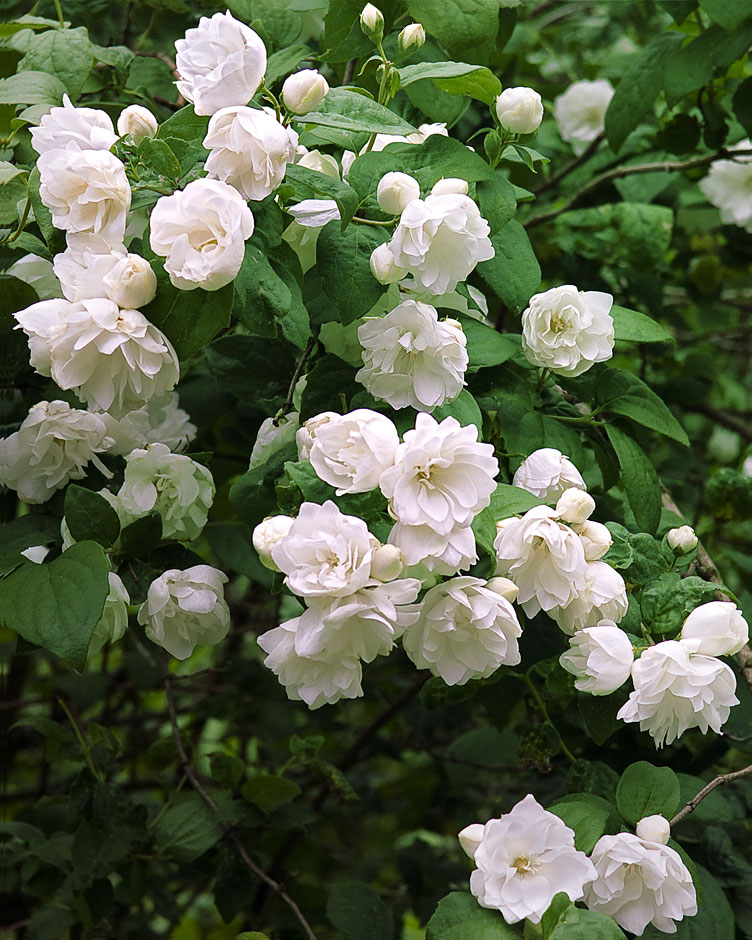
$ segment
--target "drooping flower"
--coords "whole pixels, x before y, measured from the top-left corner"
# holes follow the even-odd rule
[[[251,453],[249,463],[249,469],[260,465],[265,462],[275,453],[294,441],[299,430],[299,414],[294,411],[288,413],[278,420],[272,417],[265,418],[260,426]]]
[[[342,416],[336,416],[318,427],[309,455],[309,459],[318,476],[323,480],[336,488],[337,495],[366,492],[378,488],[382,473],[393,464],[399,441],[398,433],[392,421],[386,416],[368,409],[357,409]]]
[[[252,536],[253,545],[258,554],[263,565],[273,571],[279,571],[271,556],[273,549],[277,543],[287,536],[294,521],[293,517],[280,514],[267,517],[254,528]]]
[[[520,464],[513,477],[513,485],[527,490],[548,503],[554,502],[570,487],[586,488],[583,478],[570,459],[554,448],[542,448],[535,451]]]
[[[595,695],[607,695],[619,688],[629,679],[634,656],[631,642],[624,631],[619,628],[612,620],[601,620],[595,625],[578,630],[570,640],[570,648],[560,656],[559,661],[563,668],[576,677],[575,686],[578,690]]]
[[[124,635],[128,625],[128,612],[127,608],[130,602],[130,597],[128,592],[119,576],[113,572],[108,572],[109,592],[106,600],[101,618],[95,627],[89,645],[88,656],[92,656],[101,650],[105,643],[118,642]]]
[[[393,171],[385,174],[378,183],[377,192],[377,200],[380,207],[384,212],[395,216],[400,214],[412,200],[420,197],[420,185],[415,178],[406,173]]]
[[[304,115],[313,110],[319,105],[329,91],[329,84],[321,73],[313,69],[304,69],[288,76],[283,83],[281,94],[282,102],[288,110],[297,115]]]

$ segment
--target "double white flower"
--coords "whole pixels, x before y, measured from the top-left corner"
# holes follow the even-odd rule
[[[117,139],[112,120],[104,110],[82,107],[75,107],[71,102],[69,96],[64,94],[62,107],[53,107],[41,119],[38,127],[32,127],[30,131],[32,146],[40,156],[54,150],[94,150],[109,151]]]
[[[513,485],[529,491],[547,503],[556,501],[570,487],[586,488],[583,478],[570,459],[554,448],[542,448],[532,452],[520,465],[513,476]]]
[[[336,488],[337,495],[366,492],[378,488],[382,473],[393,465],[399,442],[398,432],[392,421],[386,416],[367,409],[357,409],[343,416],[332,415],[331,419],[318,426],[311,446],[306,454],[318,476],[323,480]],[[311,420],[315,423],[320,416]]]
[[[578,690],[595,695],[607,695],[619,688],[629,679],[634,659],[634,654],[631,642],[625,633],[613,621],[603,619],[593,626],[578,630],[570,640],[570,649],[560,656],[559,661],[565,670],[576,676],[575,686]]]
[[[59,280],[65,298],[72,302],[105,297],[125,309],[139,309],[151,302],[155,295],[157,284],[156,276],[147,260],[136,254],[129,253],[124,245],[111,245],[99,236],[83,234],[69,236],[67,249],[55,256],[53,264],[54,272]]]
[[[554,106],[554,113],[562,138],[569,143],[576,154],[583,153],[587,146],[603,132],[605,124],[605,115],[614,92],[612,85],[604,79],[593,81],[582,80],[574,83],[561,95],[556,98]]]

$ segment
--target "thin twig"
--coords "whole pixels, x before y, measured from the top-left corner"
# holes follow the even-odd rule
[[[716,152],[685,161],[663,161],[651,163],[626,165],[602,173],[574,194],[561,206],[530,217],[522,224],[528,229],[548,221],[571,209],[603,184],[632,175],[656,172],[675,172],[702,167],[722,159],[732,159],[743,156],[752,156],[752,150],[748,149],[734,151],[723,148]]]
[[[670,821],[670,826],[673,827],[696,809],[699,803],[715,789],[719,786],[747,776],[752,775],[752,763],[750,765],[740,770],[724,774],[719,774],[697,793]]]
[[[277,427],[282,419],[292,408],[295,388],[305,366],[305,364],[313,349],[316,343],[316,338],[311,335],[293,374],[288,390],[287,397],[282,407],[274,419],[273,424]]]
[[[165,656],[163,656],[164,681],[170,721],[174,742],[185,774],[191,785],[212,812],[217,812],[217,804],[204,787],[193,768],[184,746],[178,725],[171,678]],[[220,823],[223,833],[233,844],[245,865],[262,881],[277,894],[290,909],[300,924],[309,940],[316,940],[316,936],[298,906],[287,893],[282,885],[272,878],[250,858],[240,838],[228,823]]]
[[[604,138],[604,134],[602,133],[590,143],[586,150],[557,173],[553,175],[548,179],[539,187],[533,190],[536,196],[549,190],[587,161],[593,155]]]
[[[342,85],[349,85],[353,78],[357,61],[354,57],[347,62],[343,76]]]

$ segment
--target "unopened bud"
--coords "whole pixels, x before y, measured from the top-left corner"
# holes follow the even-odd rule
[[[320,103],[329,91],[328,81],[316,70],[306,69],[290,75],[283,84],[281,94],[282,100],[286,108],[294,114],[303,115],[315,109]]]
[[[403,28],[398,37],[398,48],[401,54],[407,54],[416,51],[423,46],[426,40],[425,30],[421,24],[413,23]]]
[[[446,178],[438,181],[433,187],[431,191],[431,195],[441,195],[458,194],[467,195],[469,187],[467,181],[459,178]]]
[[[367,3],[360,14],[360,23],[363,33],[371,40],[375,43],[379,43],[383,39],[384,31],[384,17],[380,10],[371,3]]]
[[[462,848],[469,857],[473,858],[482,840],[484,833],[484,825],[476,823],[468,826],[461,831],[458,836],[459,841]]]
[[[407,275],[407,271],[398,265],[386,242],[376,247],[370,256],[370,264],[371,270],[374,276],[381,284],[385,285],[397,282]]]
[[[669,530],[666,537],[667,543],[674,553],[678,555],[688,554],[694,550],[698,544],[698,539],[692,527],[686,525]]]
[[[130,105],[123,110],[117,120],[117,127],[118,133],[121,137],[129,135],[138,143],[145,138],[155,136],[158,129],[158,123],[156,117],[145,107],[138,105]]]
[[[589,494],[576,487],[570,487],[560,496],[556,506],[556,512],[560,520],[572,524],[580,524],[585,522],[595,509],[595,502]]]
[[[667,844],[670,836],[670,825],[667,819],[661,815],[656,814],[644,818],[638,821],[636,828],[636,833],[639,838],[649,842]]]
[[[390,544],[385,544],[376,549],[373,554],[371,564],[371,576],[382,582],[392,581],[401,574],[403,567],[403,563],[401,550],[397,546]]]
[[[383,176],[378,185],[377,192],[377,200],[380,207],[387,213],[393,215],[400,215],[408,203],[420,197],[420,186],[416,179],[405,173],[399,172],[388,172]]]
[[[604,556],[614,541],[608,528],[602,524],[589,519],[574,528],[582,540],[586,561],[598,560]]]
[[[130,253],[118,261],[102,281],[105,294],[122,308],[139,310],[153,300],[157,289],[157,281],[155,273],[146,259],[136,254]]]
[[[288,533],[294,521],[292,517],[281,515],[267,517],[256,526],[253,532],[252,539],[253,545],[256,550],[263,565],[273,571],[280,571],[271,557],[272,550]]]
[[[509,579],[501,576],[497,576],[486,582],[486,587],[511,602],[515,601],[519,593],[519,589],[517,585]]]

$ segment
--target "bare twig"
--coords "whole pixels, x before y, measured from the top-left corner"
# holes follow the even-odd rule
[[[188,781],[204,802],[213,812],[217,812],[217,804],[205,788],[194,770],[184,746],[178,725],[171,678],[166,659],[163,655],[164,682],[173,737],[180,761]],[[223,833],[233,844],[245,865],[262,881],[279,896],[282,901],[288,906],[300,924],[309,940],[316,940],[315,934],[298,906],[287,893],[283,886],[270,876],[250,858],[240,838],[228,823],[220,823]]]
[[[604,138],[604,134],[602,133],[589,144],[586,150],[557,173],[548,178],[541,186],[533,190],[536,196],[547,191],[552,188],[569,175],[588,160],[595,152]]]
[[[707,403],[703,402],[690,407],[690,410],[701,413],[718,423],[723,425],[741,436],[746,442],[752,442],[752,424],[729,413],[715,407]]]
[[[293,374],[288,390],[287,397],[282,407],[274,419],[273,424],[278,427],[280,420],[293,408],[293,399],[296,385],[302,374],[306,363],[316,343],[316,338],[311,335]]]
[[[719,786],[747,776],[752,775],[752,764],[740,770],[724,774],[719,774],[697,793],[670,821],[670,826],[673,827],[696,809],[699,803],[715,789]]]
[[[342,85],[349,85],[353,78],[357,61],[358,60],[353,58],[347,62],[343,76]]]

